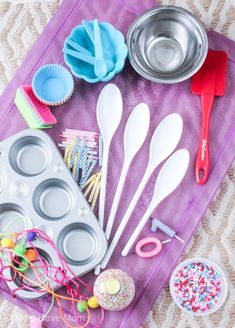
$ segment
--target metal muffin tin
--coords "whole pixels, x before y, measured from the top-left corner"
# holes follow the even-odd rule
[[[68,263],[71,269],[76,275],[80,276],[91,270],[99,264],[104,256],[107,249],[107,242],[104,233],[81,191],[66,166],[61,155],[53,141],[46,133],[36,130],[27,129],[5,140],[0,143],[0,231],[13,218],[20,216],[26,216],[31,219],[33,226],[43,229],[52,239]],[[56,253],[46,242],[38,239],[33,243],[45,260],[56,266],[60,265]],[[36,299],[47,293],[38,292],[35,287],[35,291],[19,290],[15,293],[20,297],[28,299]],[[11,290],[15,290],[20,284],[19,278],[7,283]],[[22,231],[23,227],[22,220],[14,222],[14,231]],[[12,275],[10,268],[4,274],[8,277]]]

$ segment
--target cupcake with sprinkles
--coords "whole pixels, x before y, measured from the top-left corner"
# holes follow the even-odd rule
[[[124,309],[130,305],[135,295],[135,285],[133,279],[125,271],[118,269],[108,269],[101,273],[96,280],[94,284],[94,295],[100,305],[105,309],[109,311],[119,311]]]
[[[180,263],[173,272],[170,281],[170,290],[173,300],[180,309],[190,314],[198,316],[202,316],[211,314],[217,311],[223,304],[226,298],[228,290],[227,280],[223,271],[217,264],[210,260],[202,258],[191,258],[193,259],[188,259]]]

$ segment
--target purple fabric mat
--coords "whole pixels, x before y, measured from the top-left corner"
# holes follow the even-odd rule
[[[151,83],[137,75],[128,63],[122,73],[113,80],[120,88],[123,96],[124,110],[122,122],[112,142],[109,166],[106,205],[106,217],[109,212],[120,172],[123,156],[122,140],[125,123],[131,111],[137,103],[145,101],[151,109],[151,126],[147,139],[129,171],[127,182],[116,222],[116,226],[126,209],[146,167],[149,141],[155,128],[162,118],[173,112],[177,112],[182,115],[184,122],[184,131],[179,147],[185,147],[190,151],[191,157],[190,167],[185,179],[178,189],[155,210],[154,214],[177,230],[179,235],[185,240],[185,245],[175,240],[164,246],[161,254],[153,259],[145,260],[132,255],[122,259],[120,252],[128,238],[136,223],[141,217],[150,202],[158,169],[152,176],[110,263],[108,267],[118,267],[130,272],[136,284],[137,290],[135,300],[129,308],[119,313],[106,313],[102,327],[109,328],[111,322],[113,328],[138,328],[144,319],[162,288],[167,282],[171,272],[177,263],[205,211],[216,192],[232,161],[235,148],[235,98],[234,94],[235,76],[235,43],[228,39],[214,32],[209,32],[209,43],[211,48],[225,50],[229,55],[227,89],[226,96],[216,99],[214,106],[211,127],[211,172],[210,177],[206,185],[200,186],[196,184],[194,176],[194,165],[200,129],[200,98],[191,94],[191,80],[174,85],[164,85]],[[64,64],[62,52],[63,41],[75,25],[79,24],[82,18],[91,19],[96,17],[102,21],[109,21],[126,34],[128,27],[133,20],[141,11],[154,5],[153,0],[128,0],[124,1],[116,0],[89,1],[81,0],[65,1],[43,33],[19,70],[1,97],[1,106],[0,119],[1,127],[0,138],[3,139],[25,128],[25,124],[14,104],[14,98],[17,87],[24,83],[30,83],[33,74],[38,67],[46,63],[54,63]],[[74,95],[68,103],[54,110],[59,123],[48,132],[57,143],[60,138],[60,134],[64,128],[71,128],[98,131],[96,120],[96,103],[98,95],[105,84],[89,84],[76,79],[76,86]],[[29,302],[12,297],[4,282],[0,281],[0,296],[5,298],[18,305],[33,314],[39,315],[48,309],[49,302],[47,298]],[[47,322],[47,327],[65,327],[64,323],[58,320],[58,312],[56,308],[52,311],[53,319]],[[82,278],[91,284],[95,279],[91,273]],[[70,303],[64,303],[65,314],[72,314]],[[150,235],[150,222],[144,230],[140,237]],[[166,237],[159,234],[160,240]]]

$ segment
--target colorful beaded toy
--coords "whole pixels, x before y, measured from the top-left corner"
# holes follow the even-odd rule
[[[12,295],[17,295],[16,291],[21,290],[35,291],[44,293],[45,291],[51,295],[51,304],[48,310],[42,319],[34,318],[31,321],[31,328],[37,328],[42,327],[42,322],[49,314],[53,307],[56,302],[59,309],[60,317],[68,328],[75,328],[65,318],[62,308],[61,301],[70,301],[72,305],[73,310],[76,318],[76,311],[83,313],[86,312],[87,320],[85,324],[76,327],[84,328],[89,325],[91,318],[91,314],[89,309],[96,309],[99,305],[93,295],[93,288],[75,275],[72,271],[63,257],[58,251],[53,242],[44,231],[37,229],[30,229],[22,232],[8,233],[0,233],[1,240],[0,255],[0,278],[4,280],[8,279],[8,281],[18,279],[20,283],[16,290],[12,290]],[[58,267],[56,267],[47,262],[40,254],[38,250],[32,242],[36,239],[40,239],[45,242],[56,251],[60,264]],[[68,296],[61,295],[55,291],[57,286],[64,286]],[[101,307],[101,317],[96,326],[99,328],[104,318],[104,311]],[[81,291],[81,286],[85,287],[91,296],[84,296]],[[11,280],[3,273],[10,268],[12,272],[12,276]],[[30,275],[26,274],[30,271]]]

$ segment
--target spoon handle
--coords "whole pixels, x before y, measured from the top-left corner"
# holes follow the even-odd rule
[[[99,275],[101,271],[101,267],[100,264],[98,265],[97,266],[94,270],[94,274],[97,276]]]
[[[124,248],[121,254],[123,256],[127,256],[131,248],[135,242],[145,225],[151,215],[153,211],[153,209],[151,205],[150,205],[148,209],[145,213],[144,215],[141,219],[139,223],[136,227],[136,228],[129,239]]]
[[[114,221],[118,207],[121,196],[123,189],[129,166],[128,164],[128,166],[124,166],[121,173],[116,191],[113,201],[112,206],[108,220],[108,221],[105,232],[106,236],[107,239],[109,240],[111,234]]]
[[[146,172],[144,176],[141,181],[141,182],[136,191],[128,208],[124,216],[121,221],[117,230],[105,255],[104,258],[101,263],[101,269],[105,269],[117,245],[122,235],[133,211],[141,195],[150,176],[150,174],[148,170],[146,170]]]
[[[107,175],[108,163],[109,145],[105,145],[104,143],[103,150],[102,171],[101,180],[100,194],[99,203],[99,222],[102,229],[103,229],[104,223],[104,217],[105,203],[106,189]]]
[[[94,19],[94,35],[95,51],[95,59],[98,60],[103,59],[103,54],[101,38],[100,34],[100,30],[99,23],[97,19]]]
[[[90,25],[89,26],[89,22],[84,19],[82,20],[82,24],[88,35],[93,44],[94,44],[94,34],[92,29]]]
[[[66,44],[70,45],[73,48],[83,54],[89,55],[92,56],[92,53],[88,50],[85,48],[81,46],[77,43],[68,38],[66,40]]]
[[[80,53],[76,51],[68,49],[63,49],[64,53],[73,57],[79,59],[92,65],[94,65],[95,61],[95,58],[92,56],[85,54]]]

